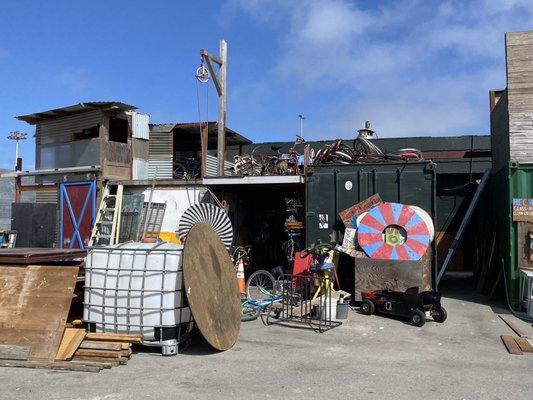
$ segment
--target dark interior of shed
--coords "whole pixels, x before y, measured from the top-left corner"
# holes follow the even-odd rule
[[[284,244],[290,239],[286,226],[286,220],[304,222],[304,209],[303,205],[304,193],[304,186],[286,185],[266,185],[251,185],[219,187],[215,192],[220,200],[229,203],[229,214],[234,230],[234,245],[239,246],[252,245],[250,256],[250,267],[246,272],[261,269],[270,270],[281,265],[285,272],[291,273],[292,268],[284,251]],[[294,237],[298,248],[303,250],[305,246],[305,229],[299,229]],[[296,199],[301,204],[296,215],[287,207],[286,199]]]

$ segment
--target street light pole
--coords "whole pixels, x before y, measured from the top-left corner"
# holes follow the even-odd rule
[[[300,120],[300,129],[299,136],[302,137],[303,137],[303,122],[305,118],[301,113],[299,116],[298,114],[298,116]]]
[[[27,133],[20,131],[13,131],[8,135],[8,139],[17,141],[16,142],[16,161],[15,170],[19,172],[22,168],[21,161],[19,161],[19,141],[24,140],[27,138]]]

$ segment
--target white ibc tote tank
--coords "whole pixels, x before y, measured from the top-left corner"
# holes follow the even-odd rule
[[[177,354],[179,342],[193,329],[192,318],[183,288],[182,268],[183,246],[169,243],[161,244],[129,242],[116,245],[91,248],[87,255],[84,298],[84,320],[93,331],[100,332],[136,333],[143,335],[143,344],[161,346],[165,355]]]

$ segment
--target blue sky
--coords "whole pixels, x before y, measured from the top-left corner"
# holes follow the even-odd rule
[[[372,1],[321,0],[277,1],[250,0],[206,1],[47,1],[3,0],[0,12],[0,124],[1,168],[14,164],[14,144],[5,138],[11,130],[23,130],[33,135],[34,127],[15,120],[14,116],[92,100],[117,100],[132,104],[150,115],[152,123],[198,121],[194,72],[199,64],[199,48],[218,51],[218,39],[226,38],[229,49],[228,74],[228,126],[256,141],[292,140],[298,129],[298,113],[306,116],[305,135],[308,139],[348,137],[366,120],[371,120],[380,137],[431,135],[487,134],[489,130],[488,107],[488,89],[505,87],[504,32],[533,29],[533,2],[525,0],[426,1],[422,0]],[[33,167],[33,139],[21,144],[26,168]],[[216,95],[212,85],[209,92],[209,117],[216,119]],[[200,86],[203,119],[206,113],[206,86]]]

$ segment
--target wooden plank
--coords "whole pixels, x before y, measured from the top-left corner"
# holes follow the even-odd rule
[[[522,352],[533,353],[533,347],[527,339],[523,338],[515,338],[515,340],[518,345],[522,351]]]
[[[100,368],[101,369],[108,369],[112,368],[115,364],[114,363],[108,362],[93,361],[87,360],[81,360],[75,359],[77,360],[72,360],[68,362],[71,364],[76,365],[80,365],[95,366]],[[115,363],[118,365],[120,365],[119,363]]]
[[[77,349],[85,338],[86,332],[84,329],[66,328],[65,329],[62,340],[58,351],[56,355],[56,361],[63,360],[67,360],[71,359]]]
[[[118,366],[123,364],[122,359],[97,357],[99,358],[94,357],[76,356],[76,354],[70,362],[85,362],[92,363],[90,362],[99,363],[104,363],[109,364],[113,366]]]
[[[117,351],[96,350],[88,349],[78,349],[75,353],[76,356],[94,357],[113,358],[121,358],[122,356],[121,350]]]
[[[0,367],[17,367],[28,368],[43,369],[62,370],[69,371],[92,372],[98,372],[102,369],[98,366],[90,365],[86,365],[77,363],[67,362],[47,362],[33,361],[11,360],[0,360]]]
[[[510,328],[520,337],[523,338],[527,338],[527,337],[524,331],[513,322],[508,316],[502,315],[500,314],[499,316],[508,326]]]
[[[105,341],[120,342],[141,343],[142,339],[141,335],[134,334],[118,333],[99,333],[89,332],[86,337],[89,340],[98,340]]]
[[[354,259],[355,268],[354,291],[354,300],[359,301],[362,299],[362,292],[373,290],[381,290],[385,289],[402,292],[411,287],[418,286],[420,291],[429,290],[431,286],[431,259],[430,255],[431,251],[429,249],[420,261],[386,260],[381,260],[365,258],[358,258]]]
[[[54,361],[62,338],[78,273],[78,266],[43,266],[32,265],[25,267],[0,267],[0,323],[0,344],[24,346],[32,346],[28,359],[32,361]]]
[[[31,348],[30,346],[26,346],[4,345],[0,345],[0,359],[2,360],[6,359],[13,360],[27,360],[30,352]]]
[[[519,355],[523,355],[522,351],[519,346],[511,335],[501,335],[501,338],[505,346],[510,354]]]
[[[118,342],[92,341],[94,340],[83,340],[79,347],[81,349],[109,350],[114,351],[119,351],[123,350],[122,347],[122,343]]]

